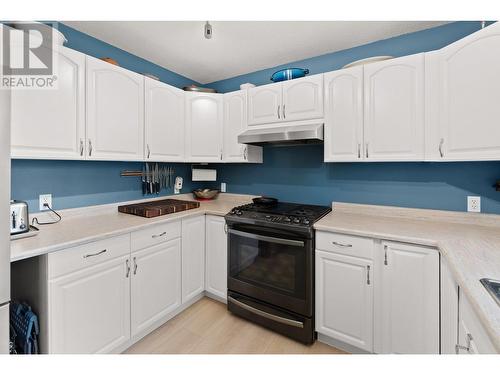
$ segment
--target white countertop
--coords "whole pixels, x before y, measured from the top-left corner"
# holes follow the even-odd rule
[[[61,210],[60,213],[63,219],[58,224],[39,226],[40,232],[35,236],[11,241],[11,262],[20,260],[56,251],[110,237],[135,231],[151,225],[173,221],[192,216],[208,214],[222,216],[228,213],[233,207],[251,202],[252,196],[248,195],[220,194],[216,200],[210,201],[202,201],[199,208],[161,216],[153,218],[147,218],[118,212],[117,206],[128,202],[68,210]],[[185,200],[193,200],[191,194],[178,195],[158,198],[154,199],[165,199],[169,198]]]
[[[316,223],[314,227],[319,230],[348,234],[436,247],[445,259],[456,281],[468,298],[476,313],[483,324],[498,352],[500,353],[500,308],[479,281],[482,278],[500,279],[500,215],[485,215],[453,213],[443,211],[408,209],[397,208],[395,209],[373,206],[341,204],[334,203],[334,210]]]

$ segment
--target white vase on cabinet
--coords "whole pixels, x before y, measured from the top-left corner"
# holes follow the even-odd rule
[[[100,160],[143,160],[144,154],[144,76],[106,62],[87,56],[87,159]]]

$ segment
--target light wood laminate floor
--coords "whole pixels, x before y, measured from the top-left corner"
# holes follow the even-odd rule
[[[227,309],[226,305],[205,297],[145,337],[127,350],[124,354],[345,354],[345,352],[317,341],[311,346],[304,345],[231,314]]]

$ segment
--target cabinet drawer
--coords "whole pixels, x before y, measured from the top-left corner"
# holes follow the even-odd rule
[[[373,251],[374,245],[372,239],[328,232],[316,231],[316,248],[322,250],[336,253],[346,255],[359,257],[369,259],[373,259]]]
[[[148,247],[168,241],[177,238],[181,236],[181,220],[173,222],[163,224],[155,225],[142,230],[131,233],[131,245],[132,251],[134,251]]]
[[[127,234],[120,236],[114,237],[75,247],[69,248],[65,250],[48,254],[48,270],[49,280],[60,276],[66,274],[118,257],[129,254],[130,252],[130,236]]]

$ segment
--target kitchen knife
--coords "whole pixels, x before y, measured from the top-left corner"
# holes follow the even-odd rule
[[[155,167],[156,175],[155,173],[156,178],[155,183],[155,190],[156,194],[158,194],[160,193],[160,189],[159,172],[159,167],[158,163],[156,163]]]
[[[145,168],[143,164],[142,171],[141,179],[142,193],[144,195],[146,195],[147,192],[146,187],[146,183]]]

